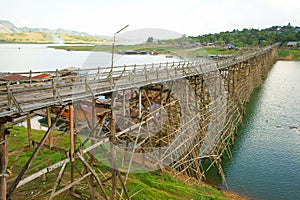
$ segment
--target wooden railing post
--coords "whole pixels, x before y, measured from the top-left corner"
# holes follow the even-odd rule
[[[10,81],[8,81],[6,85],[7,93],[8,108],[11,110],[12,108],[12,103],[13,105],[12,98],[12,94],[10,88]]]
[[[32,86],[32,70],[30,70],[29,75],[30,87]]]

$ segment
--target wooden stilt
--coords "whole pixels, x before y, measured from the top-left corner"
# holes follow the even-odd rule
[[[6,200],[7,190],[7,183],[6,179],[8,176],[7,171],[8,153],[8,146],[7,142],[8,134],[5,130],[5,126],[4,126],[6,122],[5,118],[0,118],[0,175],[1,193],[1,198],[2,200]]]
[[[139,110],[138,114],[139,112],[138,118],[141,119],[142,117],[142,96],[143,90],[141,89],[138,90],[139,99],[137,100],[139,100],[138,103],[138,108],[139,109],[138,112]]]
[[[47,109],[47,118],[48,128],[52,127],[51,126],[51,109],[48,105],[46,109]],[[48,137],[49,141],[49,143],[50,149],[53,145],[53,139],[52,130],[49,134],[49,139]]]
[[[31,148],[33,146],[32,141],[32,134],[31,123],[31,119],[30,112],[28,112],[27,115],[27,126],[28,140],[28,144]]]
[[[110,150],[111,158],[112,184],[111,200],[115,200],[116,198],[117,180],[117,172],[116,157],[115,146],[114,148],[115,142],[116,127],[115,124],[115,113],[113,109],[114,109],[115,101],[115,94],[112,94],[111,101],[111,112],[110,131]]]
[[[70,130],[70,155],[71,172],[71,183],[73,183],[75,179],[75,148],[76,148],[75,144],[74,127],[74,117],[73,106],[71,105],[69,105],[69,110]],[[73,192],[75,191],[74,187],[72,187],[69,189]]]

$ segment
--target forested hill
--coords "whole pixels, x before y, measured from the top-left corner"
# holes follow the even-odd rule
[[[198,42],[204,44],[213,43],[217,45],[226,44],[233,44],[237,46],[250,46],[259,45],[264,46],[276,43],[277,42],[300,41],[300,26],[292,26],[289,24],[285,26],[273,26],[269,28],[258,30],[260,29],[252,29],[234,30],[230,32],[229,31],[218,33],[212,34],[208,34],[196,36],[189,36],[188,38],[194,42]]]
[[[106,40],[105,38],[98,36],[94,36],[87,34],[89,33],[74,31],[75,30],[59,29],[37,28],[22,27],[18,27],[9,21],[0,20],[0,43],[64,43],[97,44],[103,44]]]

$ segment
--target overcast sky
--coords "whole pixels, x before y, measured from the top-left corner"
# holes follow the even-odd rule
[[[286,25],[290,22],[293,26],[300,25],[300,4],[299,0],[201,0],[59,0],[0,0],[0,19],[5,20],[9,20],[19,27],[23,26],[54,29],[59,28],[64,28],[73,30],[82,31],[92,34],[112,36],[119,29],[128,24],[130,25],[126,30],[131,30],[143,28],[160,28],[172,30],[183,34],[196,36],[200,34],[211,33],[236,29],[249,28],[265,28],[274,25]]]

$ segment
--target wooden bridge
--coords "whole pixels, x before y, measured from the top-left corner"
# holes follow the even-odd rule
[[[71,71],[23,72],[14,74],[21,78],[0,82],[0,163],[1,199],[13,199],[23,194],[22,187],[39,183],[37,179],[48,177],[56,179],[49,190],[38,194],[35,198],[58,198],[66,192],[78,198],[102,199],[130,199],[131,195],[127,190],[126,183],[130,173],[163,170],[171,171],[175,177],[183,175],[200,180],[205,179],[205,174],[213,165],[217,166],[219,172],[225,182],[220,160],[226,154],[231,157],[230,147],[234,142],[234,136],[245,112],[244,104],[248,102],[253,90],[262,84],[263,78],[277,58],[278,43],[277,44],[222,60],[186,61],[167,63],[123,66],[116,66],[105,68],[80,69]],[[27,143],[16,149],[9,149],[10,142],[9,129],[20,119],[27,120]],[[32,115],[46,115],[48,129],[37,142],[31,128]],[[28,158],[24,166],[17,166],[19,156],[26,151]],[[46,155],[54,152],[64,157],[58,161],[53,161]],[[47,78],[32,78],[39,74],[48,74]],[[61,141],[67,139],[69,143],[62,145]],[[44,161],[37,161],[37,157],[42,157]]]

